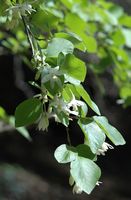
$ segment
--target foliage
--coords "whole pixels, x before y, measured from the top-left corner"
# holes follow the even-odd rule
[[[38,128],[43,130],[48,130],[49,123],[51,118],[67,127],[68,127],[72,120],[76,120],[83,133],[84,143],[75,147],[71,145],[68,132],[69,145],[64,144],[57,148],[55,152],[55,158],[60,163],[70,163],[70,178],[69,182],[73,189],[73,193],[80,193],[83,191],[90,194],[94,187],[99,184],[99,180],[101,173],[100,169],[96,163],[98,155],[104,155],[108,148],[114,148],[105,142],[106,136],[111,140],[114,145],[124,145],[125,141],[117,129],[110,125],[107,119],[101,115],[98,106],[94,103],[89,95],[82,85],[85,80],[88,69],[98,76],[108,70],[110,70],[119,89],[119,93],[125,106],[131,105],[131,62],[130,55],[131,41],[130,37],[131,33],[131,17],[124,13],[122,8],[110,2],[103,0],[94,1],[88,0],[34,0],[7,0],[1,1],[0,14],[1,29],[0,38],[2,47],[6,49],[12,53],[21,55],[24,61],[29,64],[36,74],[34,80],[31,84],[39,89],[39,94],[23,102],[16,108],[15,115],[15,122],[16,128],[34,123],[38,123]],[[88,108],[91,108],[98,116],[88,117]],[[32,59],[30,63],[29,59],[28,48],[32,49]],[[95,55],[95,59],[89,59]]]

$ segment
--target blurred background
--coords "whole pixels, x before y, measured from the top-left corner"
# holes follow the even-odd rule
[[[130,157],[131,137],[130,133],[131,127],[131,107],[124,109],[116,103],[118,96],[117,89],[110,76],[105,74],[101,77],[104,83],[107,92],[105,96],[101,96],[96,84],[95,85],[93,76],[89,73],[87,77],[88,82],[85,86],[99,107],[102,114],[108,118],[111,124],[118,128],[125,138],[127,143],[125,146],[121,146],[107,152],[107,155],[99,158],[98,164],[102,169],[102,176],[101,178],[102,184],[94,190],[90,196],[85,194],[79,195],[73,195],[68,183],[68,176],[69,166],[67,165],[62,166],[55,161],[54,156],[54,151],[58,145],[67,142],[66,131],[63,126],[57,125],[53,122],[51,124],[48,133],[39,132],[36,127],[29,127],[29,131],[32,141],[28,141],[19,133],[7,125],[0,121],[0,200],[72,200],[76,199],[83,200],[131,200],[131,166]],[[18,56],[9,55],[0,56],[0,105],[6,110],[9,115],[13,115],[16,107],[22,100],[32,96],[35,92],[26,82],[33,79],[34,74],[23,63],[19,62]],[[75,124],[70,124],[70,131],[72,143],[75,145],[83,141],[83,139],[79,130]],[[131,14],[131,1],[129,0],[121,1],[123,0],[115,0],[113,1],[123,6],[126,11]]]

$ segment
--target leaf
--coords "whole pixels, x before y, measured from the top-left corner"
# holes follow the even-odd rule
[[[55,78],[57,79],[53,79],[53,77],[51,81],[50,80],[45,83],[43,83],[43,84],[48,91],[51,95],[54,95],[61,91],[63,87],[64,80],[64,76],[62,75],[57,77]]]
[[[112,33],[111,38],[115,44],[117,46],[121,46],[125,44],[125,39],[124,35],[121,30],[122,29],[118,29],[116,30]]]
[[[70,13],[70,14],[67,15],[65,19],[65,23],[70,29],[71,30],[81,38],[86,47],[87,51],[91,53],[96,52],[97,48],[97,42],[95,38],[89,35],[85,34],[87,25],[87,23],[75,14]]]
[[[95,121],[98,125],[105,133],[109,139],[114,143],[112,144],[119,145],[124,145],[125,143],[125,141],[123,137],[117,129],[109,124],[107,119],[105,117],[101,116],[95,116],[93,117]]]
[[[77,146],[76,149],[78,153],[78,156],[81,157],[87,158],[93,160],[94,159],[96,155],[92,153],[92,152],[89,146],[85,144],[81,144]]]
[[[76,79],[76,82],[80,81],[84,81],[85,80],[86,72],[86,68],[85,63],[75,57],[74,55],[70,54],[68,55],[67,55],[64,63],[63,64],[60,68],[66,75],[69,75],[67,76],[66,76],[67,82],[68,80],[68,76],[69,76],[69,82],[72,82],[73,84],[73,80],[70,79],[71,76],[72,78]]]
[[[71,175],[75,181],[77,186],[81,188],[81,190],[82,190],[88,194],[92,193],[91,192],[94,188],[101,175],[101,171],[99,167],[91,160],[86,158],[85,158],[80,157],[75,160],[71,162],[71,169],[70,171]]]
[[[47,57],[58,57],[59,53],[61,53],[61,52],[65,55],[71,53],[73,53],[74,47],[74,45],[68,40],[61,38],[53,38],[49,44],[48,43],[47,52]]]
[[[97,49],[97,42],[95,38],[91,36],[86,35],[86,34],[83,33],[81,34],[80,35],[83,40],[83,44],[84,43],[89,54],[90,53],[96,53]]]
[[[16,129],[21,135],[27,139],[27,140],[32,141],[32,139],[28,131],[25,127],[18,127],[20,128],[16,128]],[[14,116],[9,116],[9,120],[8,118],[9,122],[9,124],[15,128],[15,120]]]
[[[60,66],[64,63],[65,59],[65,55],[61,52],[60,52],[57,59],[57,65]]]
[[[66,84],[64,88],[63,87],[62,95],[64,99],[66,102],[70,102],[72,99],[72,94],[77,98],[75,99],[80,99],[80,96],[77,92],[75,87],[73,86],[75,85],[70,84]]]
[[[20,127],[15,129],[24,137],[30,141],[32,141],[32,139],[29,134],[28,130],[24,127]]]
[[[71,147],[67,146],[69,145],[62,144],[64,145],[59,146],[55,151],[54,155],[56,160],[60,163],[67,163],[72,161],[76,159],[77,154],[75,150],[75,148]]]
[[[68,127],[69,125],[69,118],[62,110],[61,112],[57,114],[57,116],[60,121],[64,126]]]
[[[65,25],[69,27],[71,31],[77,34],[78,35],[79,35],[85,31],[86,30],[86,26],[87,26],[86,22],[79,17],[78,18],[77,14],[72,13],[68,13],[65,18]]]
[[[131,28],[131,16],[126,15],[122,16],[119,20],[120,24],[127,27]]]
[[[79,125],[83,132],[85,136],[85,143],[89,145],[90,148],[93,153],[96,154],[98,150],[99,149],[101,148],[103,143],[104,143],[106,136],[105,138],[105,134],[104,132],[94,121],[90,121],[87,119],[80,119],[78,122]]]
[[[42,112],[42,105],[40,100],[35,98],[32,98],[28,99],[19,104],[16,109],[15,114],[15,126],[18,127],[29,125],[35,122],[39,117]]]
[[[4,119],[6,117],[6,113],[4,109],[2,109],[4,108],[0,106],[0,118]]]
[[[76,34],[71,32],[67,33],[63,32],[57,32],[59,33],[55,33],[55,37],[58,38],[63,38],[68,40],[72,42],[74,45],[82,42],[82,39]]]
[[[131,48],[131,30],[129,29],[123,28],[123,35],[125,36],[126,44],[127,47]]]
[[[97,113],[99,116],[100,114],[100,112],[98,107],[91,99],[89,95],[83,87],[82,85],[77,85],[76,88],[77,91],[80,95],[85,101],[93,111]]]
[[[32,21],[31,21],[34,26],[34,31],[38,30],[37,29],[38,27],[40,31],[41,30],[42,33],[43,29],[45,30],[43,31],[49,31],[49,28],[53,27],[52,28],[56,27],[58,23],[59,17],[54,15],[54,14],[50,12],[52,11],[46,10],[46,11],[38,9],[36,13],[33,15],[32,16]]]

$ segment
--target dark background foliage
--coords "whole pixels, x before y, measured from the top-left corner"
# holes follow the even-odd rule
[[[131,168],[130,157],[131,135],[130,137],[131,123],[131,107],[124,109],[119,105],[115,103],[118,97],[117,89],[112,80],[112,78],[109,74],[105,74],[101,77],[106,88],[106,93],[103,97],[99,91],[99,90],[92,74],[88,72],[87,81],[85,86],[92,96],[100,108],[102,114],[108,117],[109,121],[121,131],[127,142],[125,146],[119,147],[109,151],[105,157],[100,157],[97,164],[101,166],[103,173],[101,179],[103,184],[96,188],[90,196],[84,194],[79,196],[77,195],[73,195],[68,185],[68,172],[67,170],[68,166],[63,167],[56,162],[53,155],[55,148],[59,145],[67,142],[66,133],[65,129],[61,126],[59,126],[52,122],[48,133],[38,132],[37,127],[29,127],[29,131],[32,138],[32,142],[29,142],[18,133],[6,125],[0,124],[0,200],[48,200],[52,199],[61,200],[71,199],[108,200],[131,200],[131,194],[130,188],[131,184],[131,175],[130,170]],[[24,66],[23,64],[17,56],[7,55],[0,57],[0,105],[4,107],[8,114],[12,115],[17,105],[23,100],[33,95],[36,91],[26,84],[26,81],[33,79],[33,74],[28,67]],[[70,129],[71,139],[73,144],[77,144],[78,142],[83,141],[81,134],[75,124],[71,124]],[[124,6],[126,11],[130,13],[131,3],[129,0],[125,1],[116,0],[114,1]]]

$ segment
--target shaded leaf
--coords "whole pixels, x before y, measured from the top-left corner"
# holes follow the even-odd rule
[[[28,99],[19,104],[16,109],[15,114],[15,126],[18,127],[29,125],[35,122],[39,117],[42,111],[42,105],[40,100],[35,98],[30,98],[32,99]]]

